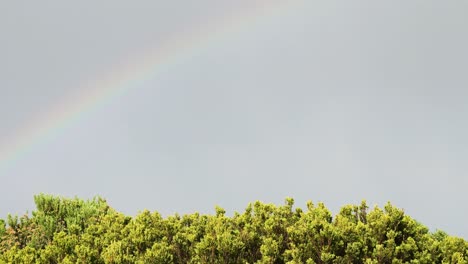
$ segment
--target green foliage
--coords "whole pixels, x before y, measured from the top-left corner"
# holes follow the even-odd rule
[[[228,217],[224,209],[216,206],[214,215],[201,215],[197,213],[182,216],[176,215],[164,218],[157,212],[143,211],[133,218],[117,212],[108,206],[106,201],[98,197],[87,201],[41,194],[34,197],[37,209],[29,216],[10,216],[5,220],[0,220],[0,263],[190,263],[376,263],[468,263],[468,242],[460,238],[450,236],[442,231],[430,233],[428,229],[389,203],[382,208],[375,207],[370,211],[365,201],[358,205],[345,205],[335,217],[322,203],[315,204],[308,202],[305,210],[294,207],[294,199],[287,198],[284,205],[279,206],[257,202],[248,205],[244,212]]]

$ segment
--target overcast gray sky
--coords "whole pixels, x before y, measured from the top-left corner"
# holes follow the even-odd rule
[[[433,230],[437,228],[468,239],[467,185],[468,157],[468,92],[468,1],[397,1],[308,1],[292,3],[273,13],[259,11],[257,18],[213,41],[208,41],[174,64],[161,69],[151,78],[135,84],[135,88],[82,115],[80,119],[35,145],[1,171],[0,216],[33,210],[33,195],[41,192],[87,198],[97,195],[105,197],[114,208],[131,215],[145,208],[164,213],[212,212],[215,204],[230,211],[241,210],[252,200],[281,203],[286,196],[294,197],[298,206],[304,206],[307,200],[322,201],[335,212],[340,206],[365,199],[372,205],[390,201]],[[252,1],[194,1],[187,3],[175,1],[56,1],[3,1],[0,6],[0,150],[40,116],[45,116],[72,95],[80,95],[83,84],[107,75],[120,64],[150,48],[156,49],[164,40],[217,21],[234,13],[241,22],[252,7]],[[264,4],[264,10],[272,9],[274,4]]]

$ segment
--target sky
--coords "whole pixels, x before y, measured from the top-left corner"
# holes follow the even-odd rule
[[[248,203],[258,200],[281,205],[287,196],[295,198],[296,206],[305,207],[306,200],[323,201],[335,214],[344,204],[355,204],[364,199],[372,206],[382,206],[389,201],[432,230],[441,229],[452,235],[468,238],[467,185],[468,159],[468,73],[468,1],[401,0],[387,1],[196,1],[185,3],[174,1],[90,1],[68,2],[47,0],[38,2],[3,1],[0,7],[0,217],[34,210],[33,196],[40,192],[87,199],[99,194],[119,211],[132,215],[144,209],[156,210],[164,214],[200,212],[212,213],[216,204],[230,211],[242,211]]]

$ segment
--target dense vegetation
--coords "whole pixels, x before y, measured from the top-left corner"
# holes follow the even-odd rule
[[[133,218],[113,210],[101,197],[86,201],[78,199],[69,199],[42,194],[34,197],[37,208],[30,216],[10,217],[5,221],[0,219],[0,263],[468,263],[468,242],[460,238],[452,237],[440,231],[431,234],[428,229],[408,216],[400,209],[388,204],[382,209],[376,207],[370,211],[365,202],[358,205],[346,205],[334,218],[323,204],[308,203],[305,210],[293,207],[293,200],[288,198],[282,207],[258,202],[249,205],[242,214],[236,213],[231,217],[226,216],[223,208],[216,208],[215,215],[202,215],[197,213],[181,216],[177,215],[164,218],[157,212],[143,211]]]

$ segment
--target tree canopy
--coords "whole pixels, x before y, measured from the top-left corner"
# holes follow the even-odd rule
[[[333,216],[323,203],[308,202],[305,209],[294,207],[294,199],[287,198],[284,205],[278,206],[257,201],[248,205],[243,212],[228,216],[223,208],[216,207],[214,215],[191,214],[163,217],[157,212],[143,211],[134,217],[127,216],[111,208],[104,199],[97,197],[91,200],[72,199],[49,195],[41,194],[34,197],[37,209],[30,214],[19,217],[9,215],[6,220],[0,220],[0,263],[370,263],[468,263],[468,242],[461,238],[450,236],[441,231],[432,232],[426,227],[407,215],[400,209],[389,203],[382,208],[376,207],[370,209],[366,203],[343,206],[338,214]]]

